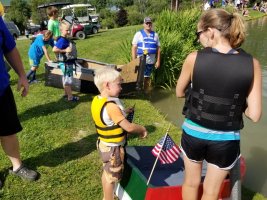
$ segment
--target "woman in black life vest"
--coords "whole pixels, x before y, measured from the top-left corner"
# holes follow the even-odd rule
[[[237,13],[232,14],[222,9],[212,9],[203,13],[198,23],[196,35],[198,40],[204,48],[201,50],[189,54],[184,62],[180,76],[177,82],[176,91],[177,97],[186,97],[183,113],[185,116],[185,120],[182,126],[183,132],[181,142],[182,150],[184,154],[185,172],[185,178],[182,191],[183,200],[194,200],[198,199],[198,190],[201,180],[201,173],[203,160],[207,161],[207,170],[203,185],[203,191],[202,200],[213,200],[218,199],[220,188],[223,181],[240,156],[240,131],[243,127],[243,114],[254,122],[260,121],[262,109],[262,91],[261,68],[259,62],[249,54],[239,48],[245,39],[245,26],[241,16]]]

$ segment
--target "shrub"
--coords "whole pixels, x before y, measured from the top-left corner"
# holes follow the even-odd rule
[[[139,14],[141,13],[139,12],[138,12],[137,8],[134,4],[134,6],[127,7],[126,10],[127,8],[128,18],[128,24],[131,25],[138,25],[143,23],[144,16]]]
[[[121,8],[116,14],[116,16],[115,21],[118,26],[121,27],[127,24],[128,22],[127,15],[128,17],[127,11],[125,9]]]
[[[161,67],[154,72],[152,78],[154,85],[165,87],[170,87],[175,86],[178,75],[179,74],[184,60],[189,53],[194,50],[198,48],[198,46],[195,42],[195,37],[196,25],[201,12],[199,9],[189,9],[191,10],[186,10],[175,12],[167,10],[161,12],[157,19],[155,27],[156,27],[156,31],[159,35],[161,44]]]

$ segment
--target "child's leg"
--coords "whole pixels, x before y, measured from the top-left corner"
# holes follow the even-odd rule
[[[72,100],[73,95],[72,94],[72,90],[70,85],[65,85],[64,87],[64,91],[67,96],[68,100]]]
[[[27,76],[26,74],[28,81],[32,75],[34,72],[34,71],[30,69],[27,73]]]
[[[38,68],[40,61],[41,60],[37,60],[29,58],[29,61],[31,68],[28,72],[27,75],[27,79],[31,81],[34,81],[36,78],[36,71]],[[32,77],[30,80],[31,75]]]
[[[104,195],[103,200],[114,200],[114,183],[110,183],[107,181],[106,180],[104,173],[106,172],[103,172],[102,177],[102,181],[103,193]]]
[[[79,98],[75,96],[72,95],[72,90],[71,86],[73,83],[72,65],[70,65],[66,72],[66,74],[64,78],[65,88],[65,94],[67,95],[68,101],[73,101],[75,102],[79,100]]]
[[[36,72],[37,68],[36,67],[33,71],[32,77],[32,81],[36,80]]]

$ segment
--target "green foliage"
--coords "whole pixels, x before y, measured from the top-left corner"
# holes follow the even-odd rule
[[[29,4],[24,0],[11,0],[10,5],[10,9],[9,7],[8,12],[5,17],[10,20],[15,22],[15,23],[18,27],[20,30],[24,30],[26,26],[27,22],[31,15],[31,12]]]
[[[122,56],[123,56],[123,60],[125,63],[129,63],[131,60],[131,54],[129,50],[130,50],[132,45],[130,40],[126,40],[122,41],[119,47],[120,47],[119,51]]]
[[[114,22],[113,18],[109,17],[111,18],[106,18],[101,21],[101,24],[103,28],[111,29],[115,27],[115,20]]]
[[[161,68],[157,69],[152,78],[155,85],[159,85],[165,87],[170,87],[175,85],[177,78],[182,66],[182,64],[187,55],[194,50],[198,48],[195,43],[195,33],[197,21],[200,15],[200,11],[197,9],[192,9],[190,10],[185,10],[177,12],[173,12],[168,10],[163,11],[158,17],[156,24],[156,31],[159,35],[161,44]]]
[[[144,20],[145,15],[140,15],[140,13],[139,13],[136,5],[132,5],[134,6],[130,6],[126,8],[128,15],[128,24],[131,25],[135,25],[142,24],[143,22],[143,18]]]
[[[110,29],[115,27],[115,23],[114,19],[116,15],[115,14],[117,13],[112,12],[108,9],[101,9],[99,15],[100,13],[99,17],[100,16],[102,28],[106,28]]]

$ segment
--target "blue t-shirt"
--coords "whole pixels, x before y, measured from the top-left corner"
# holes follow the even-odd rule
[[[59,65],[65,77],[66,76],[72,76],[73,72],[73,68],[72,64],[70,65],[65,65],[67,64],[63,62],[59,62]],[[55,45],[57,48],[61,49],[65,49],[69,47],[70,45],[70,43],[68,39],[64,37],[59,37]]]
[[[6,27],[5,23],[3,21],[2,17],[0,16],[0,56],[0,96],[2,96],[5,90],[9,85],[9,76],[7,71],[5,67],[4,58],[4,54],[8,53],[9,52],[15,48],[16,44],[13,37],[10,33]]]
[[[41,59],[43,56],[44,55],[43,46],[48,45],[50,45],[52,48],[54,45],[54,43],[52,37],[50,40],[46,41],[44,41],[44,37],[41,33],[40,35],[37,35],[35,40],[34,41],[31,45],[28,53],[30,59],[35,60],[41,60]]]
[[[65,48],[69,47],[70,43],[68,39],[64,37],[59,37],[55,45],[57,48],[62,49],[67,49]]]

